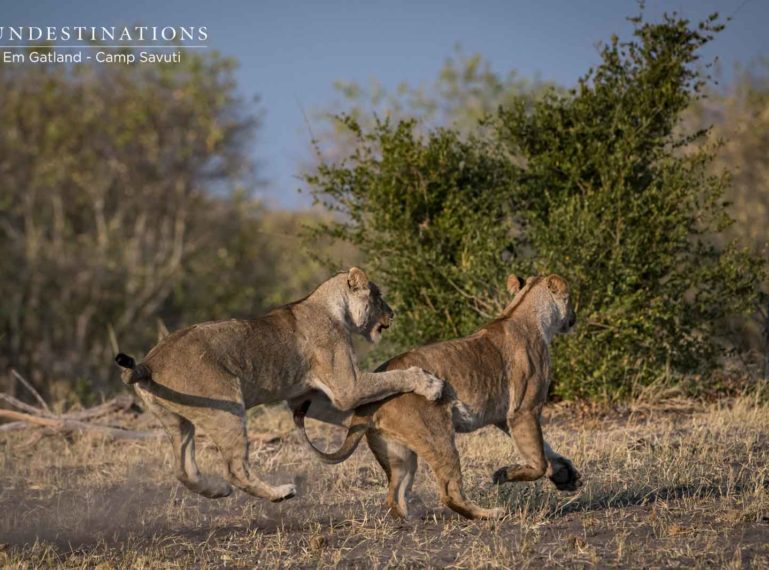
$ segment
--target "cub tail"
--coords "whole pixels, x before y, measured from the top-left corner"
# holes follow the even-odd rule
[[[143,380],[151,380],[151,372],[148,366],[141,363],[137,365],[134,358],[123,353],[118,353],[115,358],[115,362],[124,370],[121,375],[123,382],[130,385]]]
[[[311,450],[320,457],[321,461],[328,464],[334,464],[341,463],[352,455],[370,426],[370,421],[368,417],[362,417],[355,414],[344,441],[341,446],[337,451],[328,453],[321,450],[314,446],[307,433],[304,422],[307,410],[310,408],[311,401],[307,400],[295,409],[293,413],[294,423],[299,428],[303,435],[305,441]]]

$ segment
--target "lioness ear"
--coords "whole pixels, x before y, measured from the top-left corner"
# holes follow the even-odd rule
[[[512,295],[517,294],[525,285],[524,281],[519,277],[513,274],[508,276],[506,284],[507,291]]]
[[[550,291],[555,294],[560,295],[565,295],[568,291],[568,285],[564,279],[557,275],[552,274],[547,277],[547,285]]]
[[[348,286],[354,291],[368,287],[369,281],[367,276],[363,270],[356,267],[352,267],[348,273]]]

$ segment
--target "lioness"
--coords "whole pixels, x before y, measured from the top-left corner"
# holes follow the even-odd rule
[[[429,402],[413,394],[404,394],[358,408],[353,416],[345,442],[336,453],[324,453],[312,447],[326,462],[337,463],[349,457],[365,433],[372,452],[388,476],[389,488],[386,502],[394,514],[405,518],[408,514],[408,496],[415,477],[418,455],[426,460],[435,474],[441,499],[448,506],[467,518],[490,518],[502,515],[505,509],[485,509],[469,501],[463,493],[460,461],[454,440],[454,432],[469,432],[488,425],[495,425],[510,435],[524,463],[501,468],[493,474],[493,482],[534,481],[546,474],[559,490],[576,490],[581,484],[581,476],[569,460],[556,453],[544,442],[540,425],[540,414],[548,396],[550,363],[549,345],[554,335],[567,332],[575,323],[576,316],[571,304],[567,282],[557,275],[528,278],[525,284],[513,275],[508,278],[508,289],[516,296],[499,317],[469,336],[416,348],[385,363],[377,370],[392,371],[417,366],[445,379],[444,397],[435,402]],[[297,425],[304,431],[304,414],[311,402],[305,402],[293,414]]]
[[[136,391],[165,427],[173,445],[178,479],[191,490],[211,498],[230,495],[232,487],[221,478],[202,475],[195,461],[195,430],[200,427],[216,444],[226,462],[229,482],[248,493],[276,502],[295,496],[294,484],[271,485],[261,480],[249,470],[245,410],[258,404],[289,400],[293,409],[316,390],[323,393],[337,409],[345,410],[401,392],[414,391],[431,400],[439,398],[443,384],[441,380],[415,367],[376,373],[363,372],[358,369],[352,347],[352,332],[376,343],[391,322],[394,313],[384,300],[378,287],[357,267],[328,279],[304,299],[274,310],[255,320],[228,320],[197,324],[169,335],[153,348],[142,363],[136,365],[133,358],[120,353],[115,360],[124,368],[123,381],[135,385]]]

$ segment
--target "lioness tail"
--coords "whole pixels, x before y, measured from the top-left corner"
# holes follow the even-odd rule
[[[132,384],[142,380],[147,380],[151,378],[151,372],[148,366],[141,364],[136,365],[134,358],[123,353],[118,353],[115,358],[115,362],[121,367],[125,369],[122,374],[122,380],[127,384]]]
[[[333,464],[340,463],[350,457],[356,449],[361,440],[370,426],[370,422],[368,418],[357,416],[353,416],[353,420],[344,441],[341,446],[337,451],[329,453],[324,452],[315,447],[307,434],[304,422],[306,413],[310,406],[311,401],[307,400],[294,410],[293,415],[295,424],[301,431],[307,444],[313,452],[317,454],[324,463]]]

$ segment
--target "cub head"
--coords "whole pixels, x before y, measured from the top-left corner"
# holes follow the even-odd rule
[[[369,341],[375,343],[381,339],[382,331],[389,327],[394,317],[393,311],[385,301],[379,288],[376,284],[370,281],[364,271],[354,266],[347,274],[348,300],[348,310],[353,325],[360,334]]]
[[[545,276],[528,278],[524,281],[515,275],[510,275],[507,280],[507,290],[515,297],[510,306],[524,302],[529,296],[536,307],[538,316],[548,321],[548,330],[555,334],[566,334],[576,323],[576,315],[571,299],[569,285],[565,279],[555,274]]]

